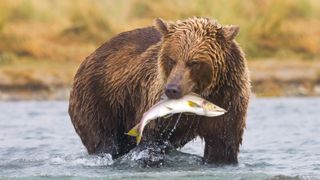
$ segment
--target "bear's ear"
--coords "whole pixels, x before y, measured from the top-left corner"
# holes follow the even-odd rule
[[[169,29],[169,24],[165,21],[160,18],[156,18],[154,21],[154,26],[155,24],[156,29],[160,31],[162,35],[165,35],[169,33],[168,27]]]
[[[226,40],[230,41],[234,39],[237,35],[239,32],[239,28],[240,30],[239,26],[233,25],[227,25],[229,26],[225,26],[222,28],[224,37],[226,38]]]

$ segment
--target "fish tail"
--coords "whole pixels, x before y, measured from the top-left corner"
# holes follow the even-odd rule
[[[141,136],[139,132],[139,128],[140,124],[139,122],[137,125],[132,128],[132,129],[128,131],[129,132],[124,134],[135,137]],[[141,140],[141,137],[140,138]]]
[[[128,131],[129,132],[124,134],[131,136],[136,137],[137,146],[141,141],[142,137],[142,136],[139,132],[140,123],[137,124],[137,125],[132,128],[132,129]]]
[[[142,135],[141,137],[140,133],[137,137],[136,135],[137,146],[141,141]]]

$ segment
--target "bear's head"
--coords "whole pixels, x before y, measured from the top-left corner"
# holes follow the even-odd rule
[[[226,69],[225,65],[226,57],[233,42],[233,40],[238,33],[240,27],[231,25],[227,26],[222,26],[215,21],[208,18],[202,18],[194,17],[181,21],[173,22],[169,22],[159,19],[155,19],[155,26],[162,35],[162,39],[161,48],[158,61],[158,69],[161,77],[165,85],[165,94],[170,98],[177,99],[188,93],[193,92],[201,94],[208,94],[210,90],[219,84],[224,75]]]

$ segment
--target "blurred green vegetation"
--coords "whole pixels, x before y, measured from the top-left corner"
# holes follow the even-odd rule
[[[152,25],[154,18],[159,17],[168,20],[174,20],[186,18],[192,16],[204,16],[217,19],[222,24],[235,24],[241,27],[240,35],[236,38],[250,59],[271,57],[281,59],[318,59],[320,54],[320,1],[316,0],[249,0],[245,1],[237,0],[159,0],[155,1],[143,0],[67,0],[42,0],[2,0],[0,6],[0,66],[20,58],[25,58],[37,60],[70,61],[80,61],[102,43],[112,36],[120,32],[140,27]]]

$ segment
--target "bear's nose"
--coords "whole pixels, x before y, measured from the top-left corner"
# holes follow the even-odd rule
[[[166,86],[165,93],[166,94],[168,98],[173,99],[178,99],[182,97],[182,93],[181,88],[179,85],[175,84],[169,84]]]

